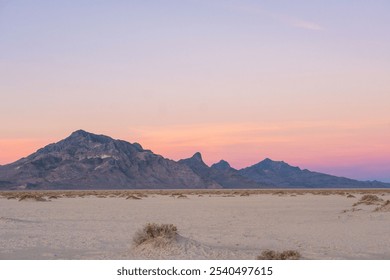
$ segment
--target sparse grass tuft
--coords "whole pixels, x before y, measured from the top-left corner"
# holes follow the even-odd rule
[[[380,198],[376,195],[368,194],[364,195],[363,195],[359,201],[352,206],[356,206],[360,204],[371,205],[379,204],[379,203],[383,201],[384,200]]]
[[[24,194],[19,197],[19,201],[28,200],[33,200],[41,202],[43,202],[47,201],[46,199],[39,195],[29,194]]]
[[[250,193],[248,192],[244,192],[239,195],[241,196],[250,196]]]
[[[170,242],[176,238],[177,234],[177,227],[172,224],[165,224],[147,223],[142,230],[138,231],[133,239],[133,244],[136,246],[149,242],[162,241],[164,242],[156,242],[155,245]]]
[[[134,195],[130,195],[125,198],[127,199],[140,200],[141,198]]]
[[[266,250],[262,252],[261,255],[257,256],[256,260],[297,260],[301,258],[301,254],[297,251],[293,250],[288,250],[281,252],[276,251],[272,250]]]
[[[390,200],[388,200],[384,202],[381,206],[378,207],[373,211],[378,212],[390,212]]]

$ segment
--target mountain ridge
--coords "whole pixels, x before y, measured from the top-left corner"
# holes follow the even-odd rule
[[[210,166],[204,163],[200,152],[196,152],[192,157],[175,161],[166,158],[142,147],[140,143],[130,143],[126,141],[114,139],[105,135],[94,134],[83,130],[76,130],[67,137],[55,143],[51,143],[31,154],[12,163],[0,166],[0,190],[17,189],[98,189],[171,188],[278,188],[335,188],[371,188],[390,187],[390,184],[377,181],[360,181],[311,171],[292,166],[282,161],[274,161],[267,158],[251,166],[237,170],[231,167],[227,161],[222,160]]]

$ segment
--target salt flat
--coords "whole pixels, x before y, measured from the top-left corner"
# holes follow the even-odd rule
[[[297,250],[306,259],[390,259],[390,213],[387,206],[378,211],[374,211],[390,199],[390,193],[387,189],[373,192],[380,200],[370,205],[363,203],[353,206],[364,195],[371,192],[357,190],[312,192],[290,190],[286,191],[245,192],[243,191],[184,191],[166,193],[157,191],[128,193],[122,192],[67,193],[40,193],[44,201],[37,201],[33,199],[20,199],[20,193],[0,193],[0,259],[254,259],[264,250]],[[133,236],[148,223],[164,223],[177,225],[179,235],[174,243],[165,246],[155,247],[150,244],[134,247]],[[131,194],[142,199],[132,199]]]

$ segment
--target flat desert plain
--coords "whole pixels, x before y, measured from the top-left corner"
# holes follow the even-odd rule
[[[255,259],[266,250],[282,251],[291,250],[298,252],[300,259],[390,259],[390,190],[239,190],[119,191],[72,191],[0,192],[0,259]],[[159,238],[152,240],[140,241],[141,230],[149,223],[164,224],[173,224],[177,229],[177,233],[167,239]]]

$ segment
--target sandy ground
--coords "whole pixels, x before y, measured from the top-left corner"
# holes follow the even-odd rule
[[[353,206],[366,193],[359,191],[313,193],[288,191],[284,192],[273,191],[242,196],[238,193],[186,193],[184,198],[179,198],[177,193],[173,195],[162,195],[158,193],[149,193],[141,199],[128,199],[123,195],[109,195],[109,193],[66,197],[60,195],[47,201],[38,201],[31,199],[12,199],[12,193],[3,194],[0,200],[0,259],[254,259],[264,250],[298,250],[304,259],[390,259],[390,218],[389,205],[385,202],[390,199],[390,191],[378,191],[374,194],[381,200],[369,205],[363,203]],[[149,244],[144,246],[134,247],[133,238],[138,230],[143,228],[146,223],[171,223],[177,226],[179,234],[175,242],[167,246],[155,247]],[[383,205],[379,212],[374,210]]]

